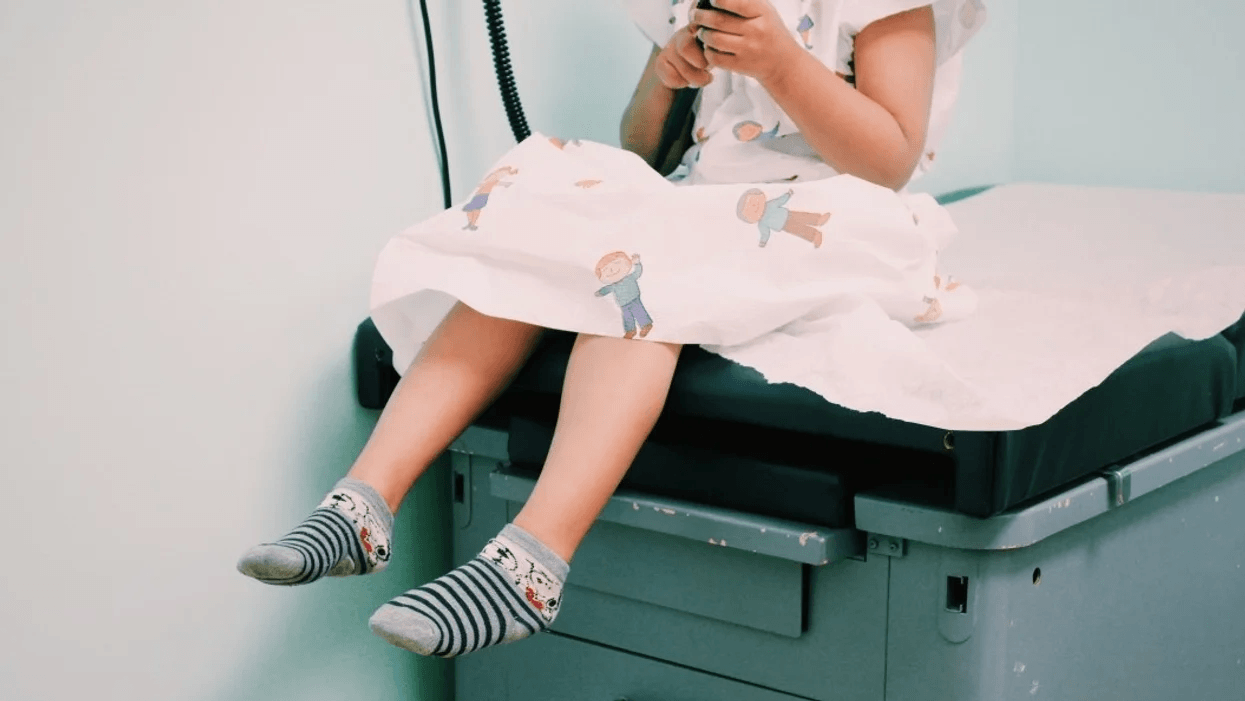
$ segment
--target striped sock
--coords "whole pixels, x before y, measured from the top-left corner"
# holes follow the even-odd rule
[[[340,480],[317,509],[301,524],[275,543],[266,543],[251,548],[239,559],[238,568],[243,574],[269,584],[294,585],[310,583],[324,576],[342,576],[382,571],[390,558],[393,516],[383,498],[367,483],[350,478]]]
[[[563,585],[570,566],[527,532],[510,523],[473,560],[430,583],[396,597],[377,610],[370,620],[371,630],[393,644],[422,655],[452,657],[494,645],[516,641],[545,630],[552,624],[560,607]]]

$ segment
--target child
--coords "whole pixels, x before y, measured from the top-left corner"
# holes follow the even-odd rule
[[[599,280],[604,286],[596,292],[596,296],[604,296],[612,293],[623,313],[624,339],[630,339],[636,336],[638,324],[640,338],[644,338],[651,331],[653,323],[640,298],[640,290],[637,282],[643,270],[639,255],[628,256],[625,252],[613,252],[603,257],[596,266],[596,274]]]
[[[467,215],[468,223],[463,229],[474,231],[478,229],[477,225],[482,211],[487,204],[489,196],[496,187],[510,187],[511,183],[502,179],[505,177],[518,175],[518,170],[507,167],[502,167],[489,174],[477,188],[471,200],[462,209]]]
[[[676,88],[702,87],[694,127],[697,138],[673,179],[683,184],[723,182],[756,183],[820,179],[843,173],[892,189],[902,189],[932,150],[930,132],[954,94],[954,75],[944,71],[983,18],[978,0],[939,0],[932,5],[910,0],[713,0],[714,9],[696,9],[692,0],[629,0],[639,22],[656,44],[621,123],[622,146],[652,164]],[[523,509],[472,561],[383,605],[371,619],[372,630],[392,643],[421,654],[451,657],[547,630],[562,605],[562,590],[573,554],[623,476],[661,412],[681,346],[674,342],[631,340],[649,334],[653,321],[639,300],[640,259],[617,246],[596,265],[597,296],[614,294],[616,304],[595,311],[623,316],[625,337],[579,334],[567,369],[555,439],[538,483]],[[391,552],[392,515],[416,479],[507,383],[529,355],[543,330],[539,324],[485,315],[458,301],[412,361],[355,464],[308,520],[277,542],[253,547],[240,560],[241,572],[272,584],[304,584],[322,577],[369,573],[384,569]],[[752,255],[826,255],[820,228],[830,220],[829,212],[786,211],[787,195],[775,204],[760,190],[748,190],[726,215],[739,226],[761,223],[763,246],[771,229],[795,233],[758,252],[754,225],[750,241],[738,241]],[[446,246],[504,246],[520,234],[518,228],[495,240],[469,204],[473,236],[446,238]],[[744,122],[776,126],[762,138],[736,139],[735,126]],[[494,212],[489,226],[502,227],[511,209]],[[544,159],[570,158],[559,149]],[[517,186],[506,197],[523,195]]]

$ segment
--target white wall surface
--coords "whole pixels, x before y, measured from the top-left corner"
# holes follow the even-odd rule
[[[366,315],[368,280],[374,256],[388,235],[439,207],[417,67],[402,3],[192,1],[0,2],[0,327],[5,335],[0,358],[0,454],[6,476],[0,518],[12,538],[0,602],[0,699],[411,699],[420,693],[412,656],[375,638],[365,625],[373,608],[420,577],[413,548],[385,575],[291,590],[266,587],[236,574],[234,561],[247,545],[277,536],[302,519],[349,464],[375,418],[354,404],[348,352],[354,325]],[[415,509],[400,515],[399,536],[412,546]]]
[[[1016,178],[1037,181],[1213,192],[1245,192],[1245,131],[1240,126],[1245,104],[1245,55],[1239,29],[1245,21],[1245,4],[1237,0],[1212,0],[1177,4],[1152,0],[1046,0],[1023,2],[1019,15],[1021,32],[1016,61]]]

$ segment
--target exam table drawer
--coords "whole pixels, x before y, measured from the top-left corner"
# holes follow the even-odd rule
[[[881,697],[884,674],[888,557],[862,558],[861,533],[823,529],[801,531],[799,525],[626,492],[615,495],[574,557],[561,611],[551,630],[575,638],[809,698],[842,701],[875,701]],[[470,558],[517,513],[532,483],[528,477],[507,475],[503,434],[498,433],[491,455],[451,453],[452,480],[455,484],[455,559]],[[491,432],[478,430],[460,444],[485,445]],[[726,547],[716,536],[713,545],[702,528],[725,529]],[[806,560],[828,561],[824,566],[811,565]]]
[[[614,495],[577,551],[568,585],[792,638],[802,636],[807,595],[805,565],[835,562],[864,553],[863,535],[849,529],[821,529],[782,520],[624,491]],[[490,494],[507,501],[508,517],[514,518],[534,487],[534,478],[503,466],[489,475]]]
[[[748,684],[552,634],[545,634],[516,644],[462,658],[458,663],[457,698],[479,701],[794,701],[797,697]],[[504,676],[506,684],[497,684],[497,676]]]

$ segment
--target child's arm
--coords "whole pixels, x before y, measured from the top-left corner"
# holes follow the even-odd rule
[[[661,141],[664,126],[674,100],[675,90],[688,87],[701,87],[712,80],[703,51],[696,43],[692,28],[678,31],[665,48],[654,48],[629,104],[624,113],[620,127],[620,139],[622,147],[637,154],[651,165]]]
[[[762,218],[757,224],[760,236],[760,245],[765,246],[770,238],[772,230],[765,222]]]
[[[908,182],[924,147],[931,101],[935,66],[935,39],[932,9],[924,7],[884,18],[865,27],[855,39],[856,90],[792,39],[768,0],[714,0],[715,7],[741,16],[735,17],[720,12],[696,10],[692,23],[705,27],[702,35],[710,65],[755,77],[792,119],[810,145],[835,169],[897,190]]]

